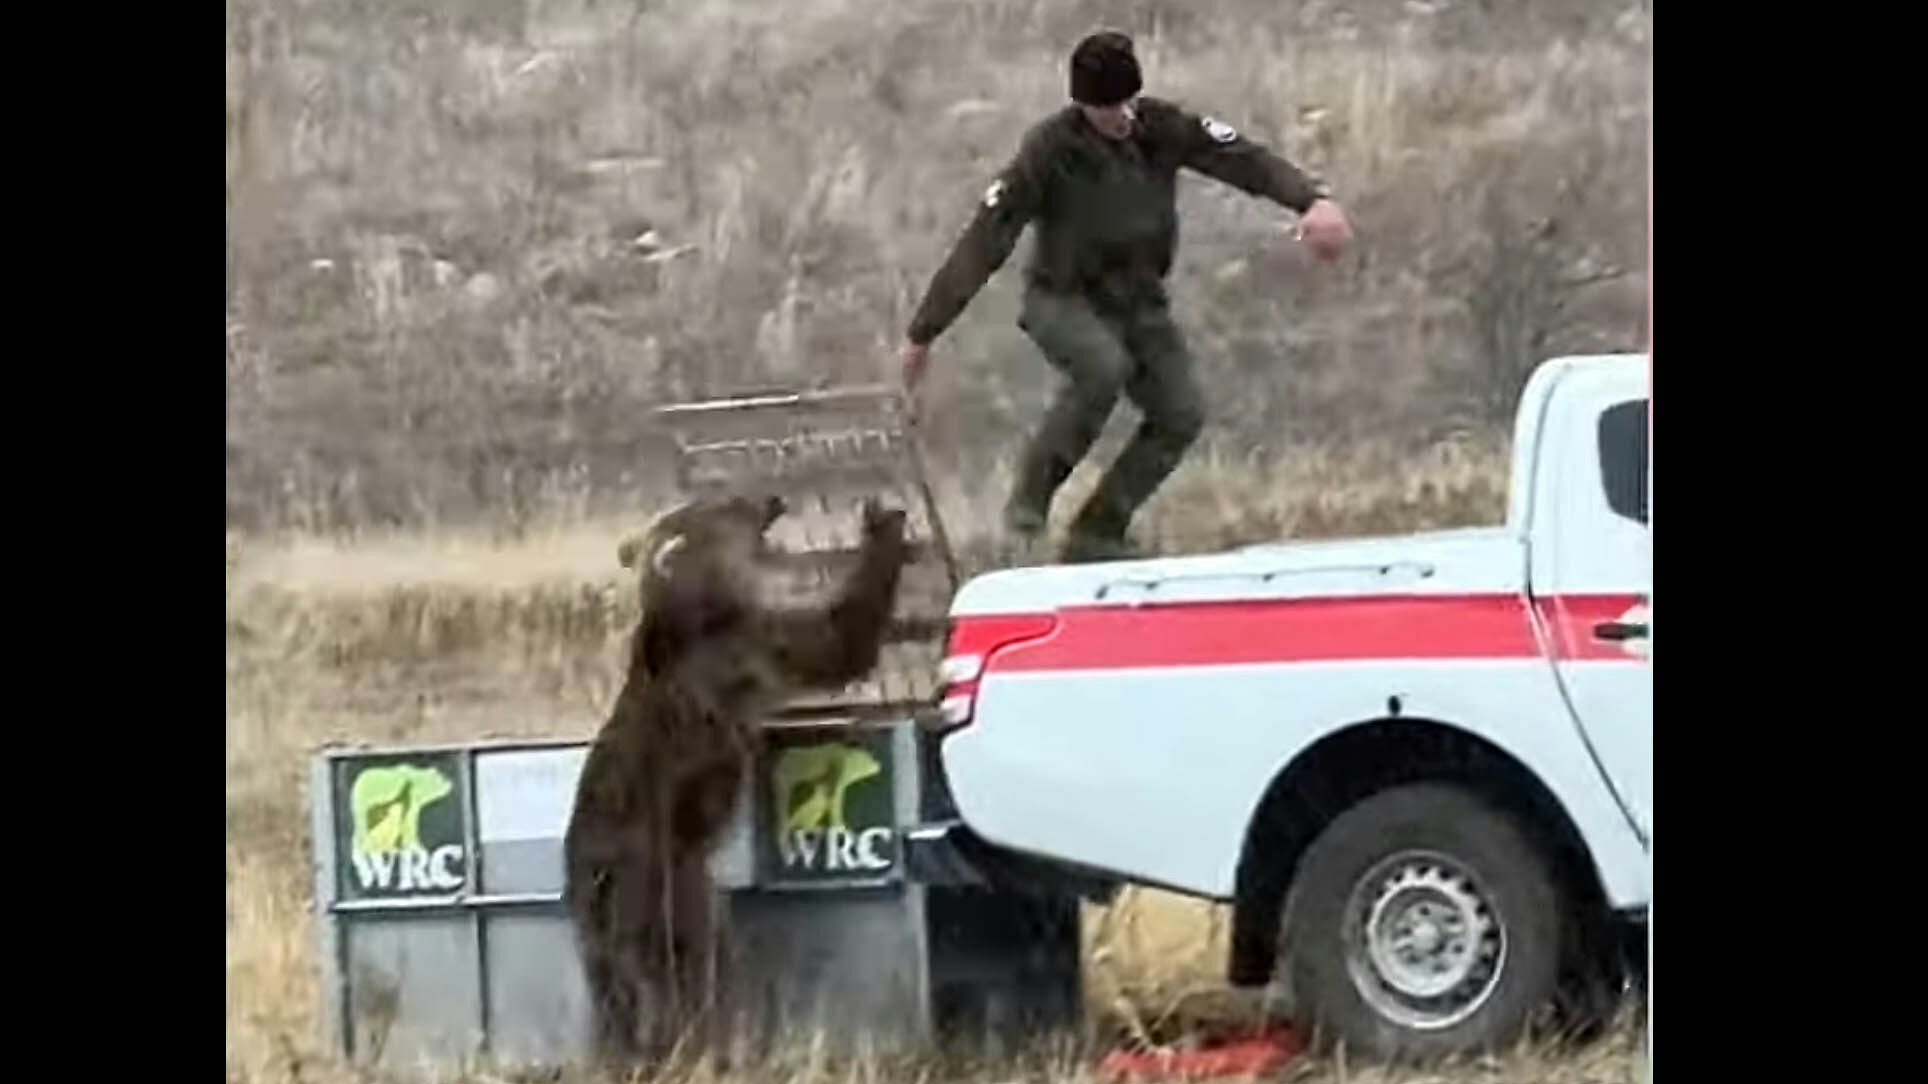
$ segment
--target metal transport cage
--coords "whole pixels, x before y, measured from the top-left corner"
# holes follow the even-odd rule
[[[944,1038],[1014,1039],[1028,1031],[1076,1027],[1082,1008],[1078,899],[973,856],[947,803],[928,715],[956,571],[915,444],[912,420],[894,389],[860,388],[745,396],[665,407],[658,414],[677,436],[679,477],[687,493],[779,492],[792,510],[772,532],[800,598],[825,589],[856,554],[858,504],[875,495],[909,512],[915,559],[906,570],[885,659],[870,678],[832,696],[797,702],[769,719],[730,833],[710,859],[721,909],[731,933],[738,1040],[751,1044],[826,1041],[834,1048],[924,1046]],[[332,1046],[355,1061],[399,1068],[483,1059],[500,1065],[559,1065],[588,1055],[593,1022],[563,896],[562,842],[587,744],[586,739],[324,750],[313,760],[310,792],[325,1026]]]
[[[736,957],[737,1037],[754,1048],[821,1037],[833,1047],[922,1047],[948,1037],[1000,1040],[1077,1025],[1082,996],[1076,899],[988,880],[950,851],[926,852],[915,840],[932,799],[923,769],[930,732],[914,718],[820,718],[771,726],[737,820],[710,862]],[[587,1056],[593,1020],[562,895],[562,840],[587,743],[557,740],[324,751],[313,763],[311,786],[323,1015],[331,1046],[354,1061],[403,1068],[485,1059],[496,1064],[558,1066]]]

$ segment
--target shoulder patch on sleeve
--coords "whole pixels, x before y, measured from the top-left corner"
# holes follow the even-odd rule
[[[1201,119],[1201,124],[1208,136],[1217,143],[1229,143],[1237,138],[1236,130],[1224,122],[1214,117],[1207,117]]]

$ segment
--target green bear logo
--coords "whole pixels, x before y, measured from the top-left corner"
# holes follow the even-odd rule
[[[840,743],[785,749],[778,755],[773,774],[773,786],[780,833],[848,827],[845,812],[845,795],[851,786],[881,773],[879,762],[864,749]]]
[[[402,765],[364,770],[355,780],[350,797],[353,820],[353,846],[356,851],[368,854],[387,854],[421,849],[420,821],[423,810],[453,793],[453,782],[441,771]]]

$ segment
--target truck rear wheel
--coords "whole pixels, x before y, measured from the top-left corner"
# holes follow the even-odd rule
[[[1513,819],[1460,786],[1426,783],[1394,787],[1367,798],[1335,818],[1305,851],[1288,898],[1282,941],[1286,967],[1299,1010],[1320,1041],[1383,1058],[1424,1058],[1489,1049],[1512,1040],[1553,996],[1558,982],[1563,917],[1559,890],[1547,859]]]

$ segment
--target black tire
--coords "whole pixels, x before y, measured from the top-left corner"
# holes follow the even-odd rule
[[[1557,992],[1565,915],[1552,866],[1514,819],[1462,787],[1434,782],[1394,787],[1367,798],[1336,817],[1305,851],[1287,899],[1282,950],[1299,1014],[1323,1049],[1342,1042],[1348,1051],[1384,1059],[1417,1060],[1492,1050],[1515,1039]],[[1466,975],[1454,988],[1428,1002],[1414,991],[1462,972]],[[1373,941],[1363,931],[1378,899],[1381,930],[1405,932]],[[1392,946],[1399,935],[1405,938],[1404,954]],[[1408,982],[1404,990],[1388,974]]]

